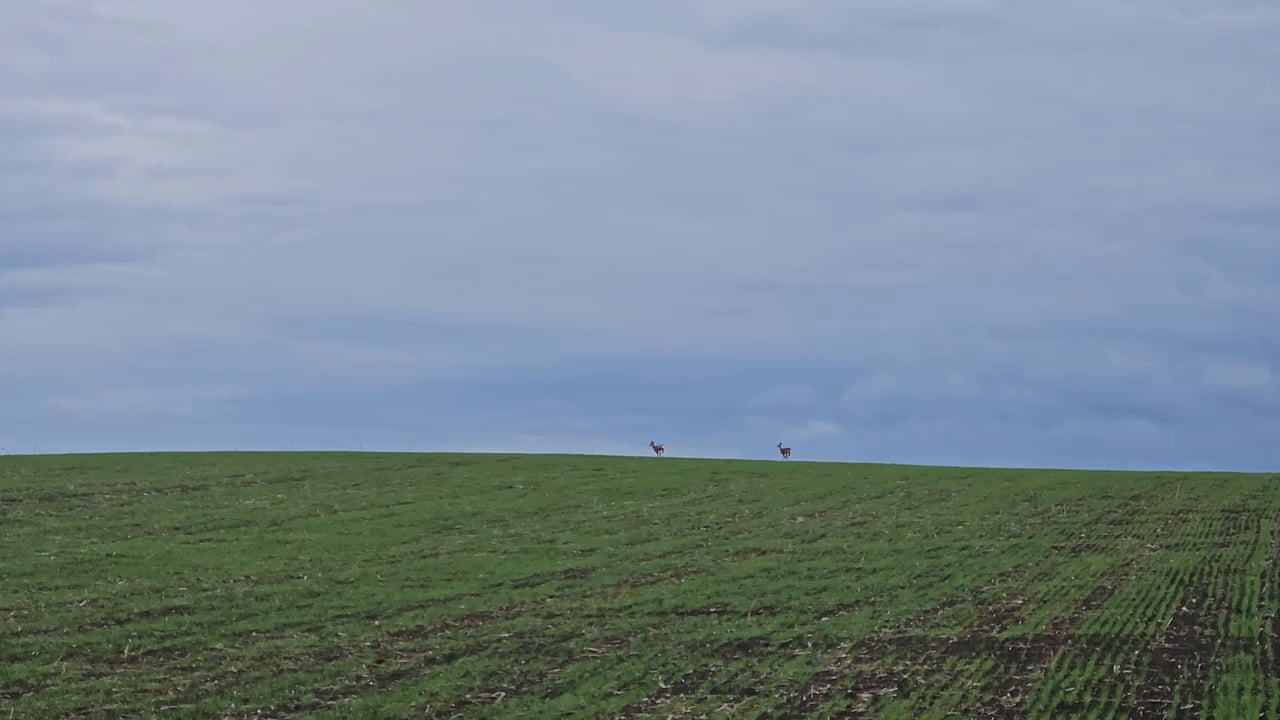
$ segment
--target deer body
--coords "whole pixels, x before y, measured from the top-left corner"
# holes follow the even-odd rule
[[[662,456],[665,450],[664,444],[656,444],[653,440],[648,444],[653,450],[657,456]]]
[[[780,442],[777,447],[778,447],[780,451],[783,458],[787,459],[790,457],[792,450],[790,447],[783,447]]]

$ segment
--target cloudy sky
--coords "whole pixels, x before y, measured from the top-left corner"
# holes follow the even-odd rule
[[[1280,6],[1269,0],[858,0],[439,2],[412,0],[6,0],[0,8],[0,445],[6,452],[226,448],[564,451],[646,454],[649,439],[668,443],[670,455],[773,457],[783,441],[802,459],[1070,467],[1280,469]]]

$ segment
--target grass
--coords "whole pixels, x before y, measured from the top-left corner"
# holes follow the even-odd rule
[[[1079,472],[603,457],[357,454],[167,454],[0,458],[0,717],[329,718],[770,717],[1280,718],[1280,572],[1280,477],[1266,475]]]

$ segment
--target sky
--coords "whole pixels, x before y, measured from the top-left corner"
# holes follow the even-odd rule
[[[654,439],[672,456],[775,458],[779,441],[794,448],[793,460],[1134,469],[1280,470],[1280,35],[1280,6],[1269,0],[859,0],[555,1],[551,2],[6,0],[0,8],[0,447],[4,453],[206,449],[488,451],[647,454]]]

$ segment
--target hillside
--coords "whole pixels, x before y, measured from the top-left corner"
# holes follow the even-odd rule
[[[1280,536],[1280,478],[1262,475],[1080,472],[601,457],[358,454],[169,454],[0,458],[0,718],[115,717],[549,718],[556,717],[1035,717],[1280,717],[1280,595],[1275,564]]]

